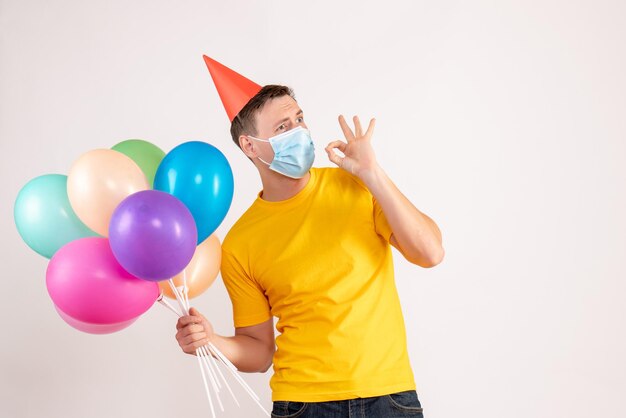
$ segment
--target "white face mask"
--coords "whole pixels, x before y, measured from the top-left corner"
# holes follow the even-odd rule
[[[309,130],[299,126],[297,127],[272,137],[266,140],[254,137],[248,135],[249,138],[264,142],[269,142],[274,152],[274,158],[270,164],[259,157],[259,160],[268,165],[271,170],[292,178],[303,178],[312,166],[315,157],[314,144],[311,138]]]

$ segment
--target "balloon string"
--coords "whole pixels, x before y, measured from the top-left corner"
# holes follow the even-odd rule
[[[198,363],[202,376],[202,377],[204,384],[205,390],[210,406],[211,413],[213,418],[216,418],[215,409],[214,411],[213,403],[211,398],[209,389],[203,366],[202,365],[201,358],[197,355]]]
[[[207,370],[216,398],[222,412],[225,411],[219,395],[219,389],[217,383],[217,377],[212,370],[208,364],[208,360],[204,356],[199,347],[196,351],[196,356],[203,361],[199,364],[204,364]]]
[[[182,312],[188,315],[189,308],[183,300],[179,291],[174,284],[173,280],[169,278],[168,283],[171,289],[174,294]],[[198,358],[205,387],[207,395],[211,404],[211,408],[213,416],[215,416],[213,409],[212,401],[210,397],[210,392],[206,381],[206,377],[203,366],[204,355],[201,351],[197,349],[196,351],[196,355]],[[209,374],[210,381],[216,392],[216,396],[219,406],[223,412],[224,409],[218,394],[217,381],[217,376],[214,375],[212,370],[209,367],[207,370]]]
[[[164,297],[163,293],[162,292],[157,300],[159,303],[167,308],[179,317],[181,316],[180,312],[177,311]]]
[[[267,416],[271,414],[261,405],[259,396],[252,390],[238,373],[237,369],[219,349],[213,344],[209,342],[209,344],[199,348],[196,352],[204,383],[207,395],[211,408],[212,416],[215,418],[215,414],[208,384],[203,365],[204,362],[212,382],[220,408],[224,411],[219,395],[219,389],[215,387],[219,382],[218,377],[214,370],[209,366],[209,361],[214,362],[215,367],[236,403],[239,407],[239,403],[220,369],[215,361],[214,357],[218,359],[231,373],[234,378],[244,389]],[[171,278],[167,281],[182,311],[188,316],[189,312],[188,289],[186,283],[186,275],[183,270],[183,285],[177,288]],[[183,316],[175,310],[161,295],[159,302],[175,313],[179,316]]]
[[[241,385],[250,395],[254,399],[258,401],[260,400],[259,396],[250,388],[239,374],[235,366],[211,343],[209,343],[209,349],[216,354],[219,359],[227,366],[227,368],[235,378]]]
[[[189,303],[188,290],[186,273],[186,269],[184,269],[183,272],[183,294],[186,305],[189,310]]]
[[[210,369],[213,374],[213,375],[217,377],[217,373],[214,368],[212,362],[208,361],[211,356],[208,356],[206,352],[204,351],[204,347],[199,347],[198,350],[200,350],[203,358],[205,361],[206,359],[205,363],[206,367]],[[219,379],[216,379],[216,380],[217,389],[218,393],[222,386]]]
[[[168,283],[170,287],[170,288],[175,296],[178,303],[180,307],[182,312],[186,315],[189,315],[188,311],[185,306],[180,294],[179,294],[178,290],[174,284],[173,280],[169,278]]]

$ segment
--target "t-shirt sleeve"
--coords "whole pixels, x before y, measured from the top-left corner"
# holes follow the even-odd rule
[[[378,234],[384,238],[389,243],[391,236],[393,232],[381,207],[376,198],[372,196],[373,201],[373,205],[375,229]]]
[[[255,325],[266,321],[271,317],[271,313],[269,303],[265,295],[263,290],[259,285],[246,271],[238,260],[233,255],[226,251],[222,250],[221,271],[222,279],[232,302],[233,312],[233,322],[235,327],[243,327]]]

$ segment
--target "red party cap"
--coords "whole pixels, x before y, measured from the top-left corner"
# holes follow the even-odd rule
[[[202,55],[207,66],[231,123],[241,109],[260,91],[262,87],[229,68],[205,55]]]

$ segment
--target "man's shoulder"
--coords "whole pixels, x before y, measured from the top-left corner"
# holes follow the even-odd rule
[[[253,202],[248,208],[234,223],[226,234],[222,243],[222,249],[233,252],[234,248],[239,247],[242,240],[247,240],[250,235],[249,229],[256,223],[254,219],[256,218],[255,211],[255,203]]]
[[[329,182],[340,182],[345,185],[356,186],[360,189],[364,189],[365,191],[369,191],[364,183],[358,177],[343,169],[339,167],[320,167],[316,168],[316,174],[319,178],[318,185],[322,185]]]

